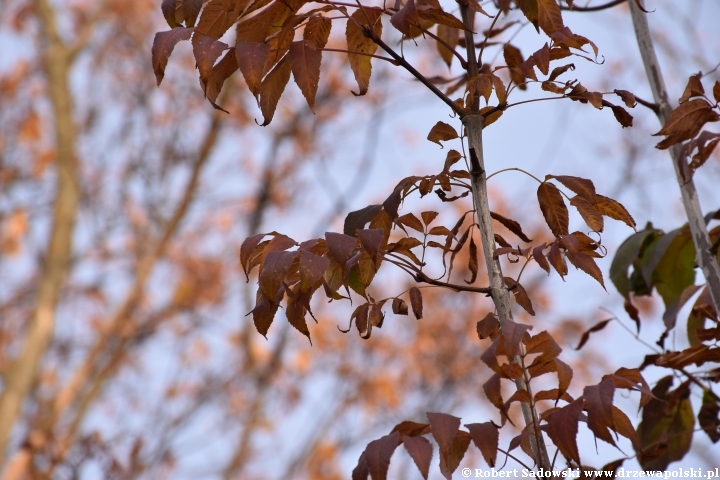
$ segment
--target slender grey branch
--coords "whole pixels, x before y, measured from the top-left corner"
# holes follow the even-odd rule
[[[681,146],[677,143],[669,149],[676,175],[677,181],[681,191],[682,201],[688,220],[692,238],[696,248],[696,262],[702,271],[707,283],[715,309],[720,312],[720,267],[711,252],[711,244],[696,190],[686,159],[681,153]],[[663,126],[672,110],[668,100],[668,94],[655,52],[646,17],[634,1],[629,1],[629,5],[633,24],[640,51],[655,102],[658,106],[657,116]]]
[[[463,116],[462,121],[468,136],[468,154],[470,162],[470,170],[472,193],[490,286],[490,293],[496,308],[501,328],[507,322],[513,321],[509,292],[505,284],[499,259],[494,254],[495,241],[490,212],[482,140],[482,131],[485,118],[477,113],[479,108],[479,98],[476,98],[471,107],[471,114]],[[532,403],[520,402],[525,424],[533,425],[531,447],[539,467],[549,470],[551,464],[542,433],[539,428],[539,416]],[[474,46],[472,18],[467,2],[459,2],[462,19],[465,26],[465,36],[468,58],[468,77],[471,78],[479,72]],[[530,393],[529,386],[522,377],[514,381],[518,390],[524,390]],[[522,366],[521,359],[517,355],[510,360]]]

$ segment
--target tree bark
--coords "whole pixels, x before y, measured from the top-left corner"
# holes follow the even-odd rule
[[[473,202],[475,209],[492,297],[501,327],[507,322],[513,320],[509,292],[505,284],[499,259],[494,254],[495,242],[487,192],[487,181],[484,163],[482,136],[484,117],[478,114],[479,106],[479,97],[471,107],[471,113],[463,116],[462,121],[467,132]],[[521,406],[526,425],[532,425],[532,437],[531,446],[538,466],[547,470],[552,468],[543,436],[539,428],[539,416],[531,404],[522,401]],[[460,8],[465,30],[465,40],[468,57],[468,78],[472,78],[479,73],[474,45],[473,28],[471,14],[466,2],[460,1]],[[518,390],[526,390],[532,396],[528,384],[521,378],[514,381]],[[512,357],[511,362],[521,364],[520,357]]]
[[[73,116],[72,98],[69,86],[69,73],[72,63],[72,53],[60,38],[55,21],[55,14],[47,0],[38,0],[34,3],[39,15],[42,33],[41,47],[42,65],[45,73],[50,100],[53,108],[56,143],[56,194],[51,228],[42,272],[39,281],[36,303],[20,353],[11,365],[5,380],[5,387],[0,398],[0,463],[2,463],[16,421],[21,411],[23,401],[33,387],[39,365],[52,337],[55,320],[55,312],[60,288],[70,266],[73,230],[77,212],[79,193],[77,156],[75,151],[76,133]]]
[[[688,222],[691,234],[696,250],[696,262],[702,271],[707,283],[715,309],[720,313],[720,267],[711,252],[711,245],[707,228],[699,202],[696,189],[685,157],[681,155],[681,146],[677,143],[669,149]],[[668,95],[658,61],[655,52],[646,17],[634,0],[628,2],[640,52],[651,88],[655,102],[658,106],[657,115],[662,125],[665,124],[672,109],[668,100]]]

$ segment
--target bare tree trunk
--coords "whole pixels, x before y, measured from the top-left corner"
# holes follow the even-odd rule
[[[711,251],[711,244],[699,202],[696,189],[685,158],[680,154],[681,146],[677,143],[669,149],[681,193],[683,205],[687,216],[692,238],[696,248],[696,261],[701,270],[707,282],[715,309],[720,312],[720,267]],[[652,91],[655,103],[659,106],[656,114],[663,126],[672,110],[668,100],[668,95],[658,61],[655,52],[646,17],[634,1],[628,2],[640,52]]]
[[[495,242],[487,192],[487,185],[482,142],[482,131],[485,117],[478,115],[479,97],[471,107],[471,113],[463,117],[462,122],[467,132],[471,182],[473,198],[491,292],[491,296],[496,308],[501,328],[507,322],[513,320],[509,292],[505,284],[499,260],[494,254]],[[538,466],[545,469],[550,469],[551,465],[544,439],[539,428],[539,416],[531,404],[522,401],[521,406],[525,423],[533,426],[531,446]],[[467,3],[460,2],[460,8],[465,29],[465,40],[468,57],[468,78],[472,78],[478,74],[478,67],[474,44],[472,19]],[[517,390],[526,390],[532,396],[528,385],[523,378],[515,380]],[[521,364],[520,357],[515,357],[510,360],[514,363]]]
[[[38,368],[52,336],[55,320],[55,311],[62,282],[69,268],[72,246],[72,238],[78,203],[79,191],[75,146],[76,136],[69,83],[69,72],[72,61],[71,51],[60,38],[55,22],[55,15],[47,0],[38,0],[35,2],[44,36],[41,55],[54,116],[54,123],[56,138],[57,164],[56,194],[50,234],[42,272],[39,282],[36,304],[20,353],[9,368],[0,402],[0,463],[2,463],[15,423],[21,411],[23,401],[33,386]]]

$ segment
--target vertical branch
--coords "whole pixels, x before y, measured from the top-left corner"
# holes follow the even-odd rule
[[[70,51],[60,37],[55,21],[55,14],[47,0],[37,0],[35,4],[41,23],[42,36],[40,50],[50,98],[53,110],[57,152],[56,161],[57,168],[56,189],[51,229],[42,272],[39,281],[36,303],[26,336],[19,354],[10,367],[4,382],[4,389],[0,398],[0,460],[1,464],[24,399],[32,388],[40,362],[52,337],[55,320],[55,311],[62,282],[69,268],[72,248],[72,236],[77,212],[79,189],[75,146],[76,134],[72,108],[72,99],[69,87],[69,73],[72,63]]]
[[[482,136],[484,117],[477,114],[479,107],[479,95],[470,107],[470,114],[463,116],[462,121],[467,133],[472,193],[489,281],[492,299],[495,305],[501,327],[508,321],[513,321],[509,292],[505,284],[499,259],[493,253],[495,243],[487,191],[487,181],[484,163]],[[521,406],[526,425],[533,425],[531,446],[538,466],[545,469],[550,469],[551,465],[542,433],[539,428],[539,416],[531,404],[523,402]],[[468,55],[468,79],[478,74],[478,67],[474,46],[473,25],[471,13],[466,1],[460,0],[459,5],[465,29],[465,39]],[[515,380],[517,389],[530,392],[528,384],[522,378]],[[519,356],[511,359],[513,363],[521,364]]]
[[[669,149],[675,171],[691,233],[696,250],[696,261],[706,279],[716,311],[720,311],[720,267],[711,252],[711,244],[699,202],[696,189],[685,158],[680,154],[681,146],[677,143]],[[640,52],[652,91],[655,103],[659,105],[657,116],[663,126],[672,110],[668,100],[668,96],[664,81],[655,52],[646,17],[635,1],[629,1],[629,5],[633,24]]]

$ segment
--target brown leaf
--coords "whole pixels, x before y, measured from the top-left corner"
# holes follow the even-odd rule
[[[375,259],[383,243],[385,236],[385,231],[382,229],[360,229],[356,231],[363,248],[367,251],[371,258]]]
[[[440,23],[437,29],[437,36],[449,46],[455,48],[458,43],[460,31],[456,28],[449,27]],[[455,56],[454,53],[441,43],[436,41],[437,50],[444,62],[450,67]]]
[[[363,452],[358,460],[358,463],[351,473],[351,480],[366,480],[370,474],[368,465],[367,460],[367,448]]]
[[[547,363],[555,359],[562,351],[562,350],[553,337],[546,331],[542,331],[536,335],[532,336],[525,342],[526,348],[526,355],[541,353],[532,363],[535,364]]]
[[[602,105],[610,107],[616,119],[621,125],[624,128],[633,126],[633,116],[628,113],[624,108],[613,104],[603,99]]]
[[[249,13],[257,8],[265,7],[267,4],[266,0],[262,0],[254,3],[248,10],[244,12],[245,19],[237,24],[236,33],[236,43],[242,42],[265,43],[272,40],[271,36],[280,32],[286,20],[295,13],[301,4],[298,0],[286,0],[282,2],[273,2],[268,6],[256,15],[248,17]]]
[[[449,168],[456,163],[462,158],[461,154],[455,150],[450,150],[447,154],[446,160],[444,165],[443,172],[445,173],[449,172]]]
[[[384,320],[384,315],[382,312],[382,307],[386,301],[383,301],[379,303],[373,304],[371,308],[368,316],[368,320],[371,325],[375,327],[381,328],[383,324]]]
[[[437,226],[432,228],[431,228],[427,235],[450,236],[453,234],[444,226]]]
[[[426,212],[421,212],[421,216],[423,223],[427,226],[434,221],[434,219],[438,216],[438,212],[432,211],[424,211]]]
[[[378,38],[382,35],[382,25],[381,18],[383,10],[369,7],[365,7],[356,11],[350,16],[351,20],[347,21],[346,34],[348,51],[357,53],[348,53],[349,62],[359,87],[359,92],[354,94],[359,96],[366,95],[368,88],[372,70],[370,55],[374,54],[377,50],[378,46],[370,38],[366,37],[363,31],[363,27],[370,28]],[[370,25],[368,25],[368,17],[370,21]]]
[[[551,400],[556,402],[561,399],[569,403],[573,402],[574,400],[571,396],[566,393],[562,394],[559,391],[559,389],[553,389],[549,390],[543,390],[538,392],[534,395],[534,399],[536,402],[542,400]]]
[[[716,137],[706,143],[698,143],[698,152],[693,156],[689,166],[691,174],[692,174],[706,162],[720,141],[720,134],[712,134],[709,132],[703,131],[698,138],[706,137],[703,139],[711,138],[712,136]]]
[[[544,254],[543,255],[543,251],[546,247],[546,244],[543,244],[532,249],[532,253],[533,257],[540,267],[544,270],[549,274],[550,272],[550,266]]]
[[[459,138],[457,131],[450,125],[442,121],[438,121],[433,127],[429,133],[427,139],[432,142],[436,143],[442,147],[441,141],[448,141],[454,139]]]
[[[429,472],[430,465],[432,458],[432,446],[428,440],[423,437],[417,436],[418,437],[403,436],[402,441],[405,448],[419,470],[423,478],[427,480]]]
[[[180,41],[189,40],[195,28],[188,28],[178,27],[168,31],[160,32],[156,33],[154,39],[151,51],[152,55],[152,63],[158,86],[160,85],[164,77],[164,74],[169,58],[175,47]]]
[[[392,310],[394,314],[399,315],[408,315],[408,307],[404,300],[398,298],[394,298],[392,304]]]
[[[193,39],[193,51],[197,67],[199,71],[201,84],[205,90],[207,82],[217,59],[228,46],[224,43],[205,35],[199,36],[197,33]]]
[[[628,369],[630,368],[621,367],[613,374],[603,376],[603,380],[607,378],[611,379],[617,388],[639,391],[641,394],[641,399],[639,403],[639,408],[645,407],[652,397],[652,393],[646,381],[642,375],[640,369],[636,368]]]
[[[530,243],[532,240],[527,237],[524,233],[519,223],[494,212],[490,212],[491,218],[499,222],[526,243]]]
[[[720,102],[720,80],[719,80],[717,81],[716,81],[713,87],[713,96],[716,102]]]
[[[425,435],[430,433],[431,429],[429,424],[425,424],[411,421],[403,421],[394,427],[391,433],[398,432],[402,436],[408,436],[413,437]]]
[[[481,340],[489,338],[494,340],[500,328],[500,325],[497,317],[494,313],[490,312],[485,316],[482,320],[478,321],[476,327],[478,335]]]
[[[532,325],[520,324],[510,320],[505,320],[501,333],[502,334],[497,353],[508,356],[521,355],[521,343],[528,334],[527,332],[532,329]],[[506,283],[509,277],[505,277]]]
[[[671,146],[689,139],[695,136],[706,123],[720,121],[720,115],[712,109],[712,105],[703,98],[697,98],[681,104],[670,113],[665,124],[661,130],[653,136],[667,135],[667,138],[656,145],[657,149],[666,149]]]
[[[203,4],[203,0],[182,0],[182,12],[185,19],[185,23],[187,27],[192,27],[195,23],[200,12]]]
[[[355,236],[358,229],[362,229],[377,216],[382,209],[382,205],[371,205],[359,210],[351,212],[346,216],[344,223],[343,234],[351,236]]]
[[[299,299],[298,292],[298,286],[295,286],[292,292],[288,292],[288,297],[285,312],[289,323],[302,334],[307,337],[311,344],[312,345],[310,334],[306,323],[305,316],[307,311],[305,307]]]
[[[550,35],[563,27],[563,21],[560,8],[558,4],[555,0],[537,0],[537,6],[538,16],[537,25],[548,35]]]
[[[256,98],[260,93],[260,89],[264,72],[264,67],[267,61],[270,51],[270,47],[267,43],[247,42],[238,42],[235,47],[236,59],[240,70],[250,91]]]
[[[561,66],[554,68],[549,77],[548,76],[548,81],[553,81],[559,77],[562,74],[569,70],[574,70],[575,68],[574,64],[566,64],[568,65]]]
[[[312,112],[314,112],[315,99],[319,84],[322,55],[321,51],[317,50],[314,44],[306,39],[301,41],[293,42],[289,48],[288,57],[294,79],[306,100]]]
[[[522,55],[519,49],[508,43],[504,47],[503,53],[505,61],[510,71],[511,81],[522,90],[528,89],[525,83],[525,76],[522,69],[523,59]]]
[[[551,179],[555,179],[565,186],[567,188],[586,200],[588,202],[594,205],[597,201],[596,191],[594,185],[591,180],[572,176],[563,176],[547,175],[546,180]]]
[[[161,10],[168,24],[172,28],[176,28],[179,24],[176,18],[176,0],[163,0],[161,4]]]
[[[417,320],[422,319],[423,305],[422,296],[420,290],[416,287],[411,287],[409,291],[410,300],[413,313]]]
[[[403,6],[403,7],[391,16],[391,24],[398,30],[406,36],[413,37],[417,35],[418,33],[416,26],[420,23],[420,19],[418,13],[414,0],[408,0]]]
[[[266,298],[271,302],[275,299],[283,283],[292,263],[298,255],[298,251],[290,252],[280,250],[269,252],[266,257],[259,275],[259,286]]]
[[[264,119],[262,126],[268,125],[272,120],[279,100],[285,89],[290,77],[291,71],[291,67],[286,55],[265,78],[260,85],[258,102],[262,112]],[[240,67],[242,71],[242,63]]]
[[[267,339],[267,333],[277,311],[279,306],[279,302],[269,302],[260,289],[258,289],[256,296],[256,305],[252,311],[253,321],[257,331]]]
[[[571,367],[560,360],[555,358],[555,364],[558,380],[558,385],[560,397],[564,396],[572,380],[573,376],[573,371]]]
[[[692,443],[694,431],[694,417],[690,395],[689,381],[682,384],[675,390],[668,392],[673,383],[673,376],[668,376],[658,381],[652,392],[654,396],[642,412],[642,420],[637,430],[643,450],[638,451],[638,460],[642,468],[646,470],[666,470],[670,463],[681,459],[686,455]]]
[[[326,257],[316,255],[307,251],[301,251],[299,258],[300,291],[306,291],[314,286],[318,281],[322,279],[324,274],[330,263],[329,259]]]
[[[491,79],[496,96],[500,105],[505,105],[507,98],[507,91],[503,82],[500,78],[492,74]]]
[[[550,438],[564,456],[580,464],[580,460],[577,443],[578,424],[583,410],[583,400],[582,397],[552,413],[547,416],[547,427],[546,432]]]
[[[699,96],[703,96],[705,92],[701,82],[702,72],[697,73],[697,74],[690,76],[687,84],[682,95],[679,100],[679,104],[685,102],[691,98]]]
[[[549,59],[550,51],[549,45],[546,42],[545,45],[539,50],[533,53],[533,58],[537,67],[544,75],[548,75],[550,58]]]
[[[238,12],[234,9],[228,9],[224,4],[225,0],[212,0],[205,5],[197,25],[196,30],[198,34],[205,35],[218,40],[234,23],[238,18]]]
[[[492,422],[469,424],[465,425],[468,429],[474,443],[480,451],[482,455],[489,467],[494,468],[496,463],[499,439],[499,428]]]
[[[662,355],[656,362],[657,366],[662,366],[668,368],[680,369],[693,364],[700,366],[707,362],[720,362],[720,348],[712,348],[707,345],[702,344],[694,347],[690,347],[680,352],[672,352]]]
[[[587,424],[589,429],[593,432],[596,437],[614,446],[616,445],[609,429],[615,429],[612,407],[615,388],[614,382],[609,379],[604,379],[597,385],[586,386],[583,391],[584,407],[588,414]]]
[[[618,220],[623,222],[635,230],[636,225],[634,220],[632,217],[622,204],[610,198],[601,195],[597,195],[597,202],[594,208],[604,216]]]
[[[471,276],[470,280],[464,280],[468,284],[474,283],[477,278],[478,270],[478,256],[477,247],[475,243],[473,238],[471,236],[470,240],[469,251],[468,268],[471,272]]]
[[[563,200],[562,195],[557,187],[553,183],[543,182],[537,190],[537,194],[540,207],[547,224],[554,235],[557,237],[568,234],[568,229],[569,217],[567,208]]]
[[[347,262],[352,252],[355,248],[357,242],[355,238],[348,235],[331,232],[326,232],[325,236],[328,247],[329,253],[331,256],[338,264],[343,265]]]
[[[512,246],[500,235],[496,233],[494,235],[494,239],[496,243],[497,243],[503,248],[507,249],[514,250]],[[495,256],[499,256],[500,255],[496,250]]]
[[[549,253],[547,257],[550,263],[555,269],[561,277],[564,277],[568,272],[567,266],[563,257],[560,251],[558,242],[556,241],[551,244]]]
[[[527,293],[520,283],[509,277],[505,277],[505,282],[508,287],[512,288],[512,292],[517,303],[529,314],[533,316],[536,314],[532,306],[532,303]]]
[[[567,257],[573,265],[589,275],[597,281],[605,288],[602,273],[600,269],[595,262],[595,260],[588,254],[581,252],[571,254],[569,251]]]
[[[370,475],[373,480],[386,480],[391,457],[398,445],[400,440],[399,433],[395,432],[373,441],[368,444],[365,451],[367,455],[366,459]]]
[[[471,437],[469,433],[463,430],[459,430],[453,442],[452,448],[448,454],[443,455],[441,451],[440,460],[440,470],[447,480],[452,480],[452,473],[456,470],[464,456],[471,441]]]
[[[716,399],[713,396],[706,392],[703,396],[703,402],[698,414],[698,421],[700,426],[705,432],[713,443],[717,443],[720,439],[720,405]]]
[[[421,19],[434,23],[435,23],[459,30],[464,30],[465,28],[463,23],[457,18],[439,8],[418,8],[418,14]]]
[[[570,199],[570,204],[574,206],[578,211],[583,219],[590,229],[596,232],[602,232],[604,227],[604,223],[602,215],[595,207],[595,206],[582,197],[578,195]]]
[[[580,350],[585,344],[589,340],[590,334],[595,332],[600,331],[605,328],[606,325],[615,318],[609,318],[611,319],[604,320],[596,324],[588,330],[583,333],[579,343],[575,350]]]
[[[500,411],[503,426],[505,424],[505,420],[510,420],[507,415],[507,410],[503,401],[500,385],[500,376],[496,372],[488,381],[483,384],[483,391],[488,400]]]
[[[628,438],[636,449],[641,449],[638,434],[626,414],[616,407],[612,405],[612,414],[614,427],[614,431],[618,434]]]
[[[355,325],[362,339],[367,339],[370,337],[372,329],[372,324],[368,322],[369,318],[370,305],[367,303],[360,305],[352,312],[350,319],[352,323],[353,319],[355,321]]]
[[[205,86],[205,95],[215,109],[222,109],[215,103],[219,95],[226,80],[234,73],[238,70],[238,64],[234,47],[229,49],[221,60],[213,67]]]
[[[637,103],[635,96],[631,92],[624,90],[619,90],[617,89],[613,92],[618,95],[628,108],[634,108]]]
[[[250,270],[249,264],[251,256],[255,249],[261,241],[268,234],[262,233],[251,236],[242,243],[241,248],[241,256],[240,254],[241,265],[244,271],[247,280],[249,281],[249,276]]]
[[[314,16],[310,18],[305,26],[303,34],[303,39],[314,44],[315,48],[320,49],[324,48],[326,46],[332,26],[332,21],[328,18],[320,16]]]
[[[413,213],[409,213],[399,217],[395,221],[396,223],[407,226],[421,233],[424,233],[424,225]]]
[[[484,10],[481,6],[479,2],[479,0],[468,0],[468,5],[472,11],[479,13],[486,16],[490,18],[494,18]]]
[[[427,415],[432,431],[433,437],[438,444],[441,455],[448,455],[452,450],[454,441],[459,429],[461,419],[444,413],[434,413],[428,412]]]

